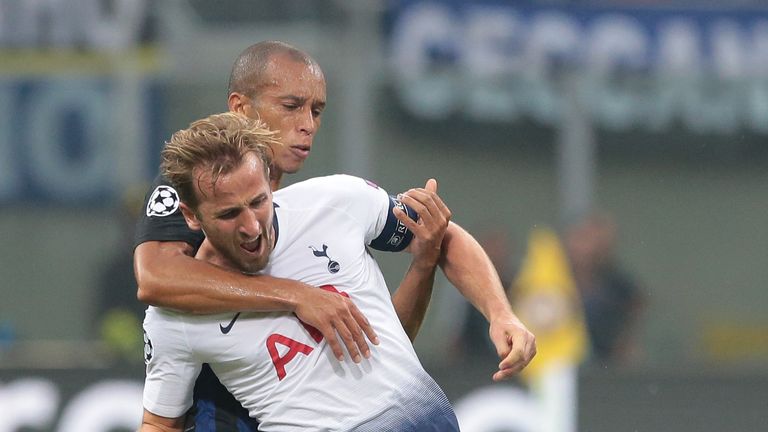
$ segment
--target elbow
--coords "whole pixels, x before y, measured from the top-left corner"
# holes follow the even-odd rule
[[[176,246],[172,244],[163,244],[156,242],[149,242],[138,245],[134,252],[134,271],[137,284],[137,299],[142,303],[155,306],[162,306],[162,301],[167,290],[164,289],[168,282],[168,277],[166,269],[173,267],[173,257],[182,254],[181,246]]]
[[[156,301],[157,297],[153,289],[146,284],[139,283],[137,289],[137,300],[143,304],[152,305],[156,305]]]
[[[158,301],[160,297],[158,288],[158,284],[152,282],[152,278],[150,274],[151,270],[146,268],[136,270],[137,292],[136,296],[138,301],[144,304],[158,306]]]

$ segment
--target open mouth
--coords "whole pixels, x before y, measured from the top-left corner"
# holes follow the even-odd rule
[[[262,240],[262,236],[258,236],[253,240],[247,242],[241,243],[241,248],[250,253],[254,253],[258,251],[260,249]]]

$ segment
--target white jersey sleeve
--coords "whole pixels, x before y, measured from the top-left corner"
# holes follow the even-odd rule
[[[159,416],[174,418],[184,415],[191,406],[194,384],[202,366],[201,362],[195,360],[187,342],[183,317],[177,313],[149,306],[145,314],[144,327],[146,375],[143,396],[143,405],[145,409]]]

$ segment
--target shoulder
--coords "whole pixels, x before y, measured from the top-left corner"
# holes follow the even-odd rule
[[[367,187],[377,189],[380,187],[371,182],[362,178],[345,174],[335,174],[326,176],[312,178],[290,185],[275,192],[276,195],[296,191],[315,190],[319,189],[330,190],[344,190]]]
[[[333,175],[313,178],[299,182],[278,190],[274,193],[275,201],[288,200],[291,202],[311,202],[317,204],[325,202],[330,203],[340,201],[345,201],[371,193],[378,193],[386,195],[387,194],[374,183],[359,177],[343,174]]]
[[[144,198],[143,209],[136,224],[134,235],[134,247],[149,241],[181,241],[187,243],[195,248],[199,246],[203,239],[203,234],[199,231],[192,231],[188,226],[180,210],[180,201],[178,193],[162,176],[157,176]]]

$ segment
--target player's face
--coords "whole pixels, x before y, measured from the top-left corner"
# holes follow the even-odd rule
[[[270,61],[267,67],[267,72],[269,85],[262,87],[258,95],[248,101],[243,107],[244,114],[252,118],[259,118],[266,123],[269,128],[278,132],[283,146],[273,149],[275,154],[273,164],[281,173],[294,173],[300,170],[311,149],[315,135],[320,127],[322,114],[326,104],[326,88],[324,76],[320,68],[309,66],[284,55],[276,55]]]
[[[214,187],[210,183],[210,174],[204,173],[196,191],[199,199],[196,216],[208,240],[225,266],[247,273],[256,273],[265,267],[274,244],[272,193],[261,161],[254,153],[248,153],[241,166],[229,174],[220,176]]]

